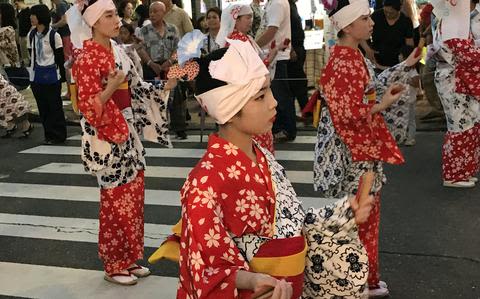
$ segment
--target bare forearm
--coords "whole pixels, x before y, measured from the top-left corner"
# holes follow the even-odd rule
[[[147,64],[150,60],[151,62],[151,58],[143,47],[142,47],[137,50],[137,51],[141,59],[142,63],[143,63]]]
[[[267,28],[267,29],[256,41],[259,46],[263,48],[266,45],[273,40],[278,29],[279,28],[271,26]]]
[[[115,91],[115,89],[108,85],[107,85],[105,89],[100,93],[100,96],[99,96],[102,103],[103,104],[105,104],[112,96]]]
[[[380,112],[386,109],[388,107],[384,107],[385,105],[381,103],[377,103],[379,104],[375,104],[370,111],[371,116],[372,115]]]

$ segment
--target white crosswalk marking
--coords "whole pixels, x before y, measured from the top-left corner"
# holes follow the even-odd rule
[[[26,257],[15,257],[15,253],[4,259],[0,254],[0,295],[43,298],[175,298],[177,283],[176,270],[166,271],[153,267],[159,273],[140,281],[137,286],[130,288],[123,288],[107,283],[102,279],[103,273],[96,258],[98,235],[98,214],[99,188],[93,185],[94,181],[84,170],[80,160],[80,134],[69,138],[69,146],[38,146],[22,150],[19,154],[20,159],[26,157],[35,161],[44,161],[21,171],[25,176],[21,182],[15,181],[19,176],[4,177],[0,183],[0,200],[7,205],[12,205],[15,209],[5,209],[0,212],[0,242],[4,244],[2,238],[17,242],[23,246],[35,251],[39,243],[45,251],[39,256],[47,256],[42,262]],[[167,215],[151,215],[163,210],[180,212],[180,195],[178,187],[172,188],[169,182],[161,186],[167,190],[150,189],[158,186],[147,185],[145,192],[146,215],[150,212],[145,225],[145,247],[150,251],[158,246],[171,232],[172,221],[176,220],[176,215],[169,215],[168,220],[163,219]],[[154,165],[159,162],[177,158],[190,159],[199,159],[203,154],[205,149],[197,149],[200,135],[189,135],[189,139],[181,141],[183,148],[170,149],[147,147],[147,158],[162,158],[149,161],[145,175],[149,178],[172,179],[177,183],[185,179],[191,170],[184,162],[181,166],[166,166]],[[277,159],[285,162],[294,169],[286,169],[287,175],[293,184],[311,184],[313,175],[310,167],[305,171],[295,162],[310,163],[313,159],[313,145],[316,136],[296,136],[296,150],[276,150]],[[319,207],[332,203],[332,200],[315,197],[299,196],[305,207]],[[65,246],[64,260],[55,264],[48,255],[50,251],[59,246]],[[77,255],[90,257],[90,261],[79,261],[80,267],[69,260]],[[88,248],[87,252],[80,252],[76,245],[83,248]],[[56,209],[55,213],[50,213],[46,208]],[[48,180],[42,179],[42,174],[48,175]],[[209,138],[204,135],[204,143]]]
[[[166,148],[146,148],[147,157],[177,158],[179,157],[186,158],[201,158],[205,152],[205,149],[194,149],[174,148],[170,149]],[[80,150],[78,147],[68,146],[52,146],[42,145],[19,152],[25,154],[37,154],[60,155],[73,155],[77,156],[80,155]],[[276,160],[305,161],[313,161],[313,151],[288,151],[277,150],[275,154]]]
[[[175,298],[178,279],[173,277],[151,276],[140,280],[137,285],[130,287],[125,287],[113,286],[107,283],[103,279],[103,271],[99,271],[27,264],[11,263],[0,262],[0,293],[3,295],[46,299],[59,298],[91,298],[114,299],[120,298],[124,299],[153,298],[171,299]]]
[[[4,183],[0,182],[0,197],[32,198],[50,200],[60,200],[82,202],[99,202],[99,189],[95,187],[69,186],[37,184],[9,183]],[[147,189],[146,192],[145,204],[149,205],[172,206],[180,206],[180,195],[179,191],[161,190],[151,190]],[[299,197],[305,208],[310,206],[319,207],[331,203],[331,200],[314,197]]]
[[[0,213],[0,235],[55,240],[60,240],[96,243],[98,240],[98,220],[94,219],[90,219],[38,216]],[[171,225],[164,225],[145,223],[145,246],[150,247],[158,247],[165,238],[171,234]]]
[[[78,163],[50,163],[27,171],[33,173],[68,174],[89,175],[84,170],[83,164]],[[192,169],[191,167],[178,167],[156,166],[147,166],[145,173],[145,177],[166,178],[186,178]],[[287,171],[287,176],[292,183],[301,183],[308,184],[312,182],[313,175],[313,171]]]
[[[299,144],[314,144],[316,141],[316,136],[300,136],[298,135],[295,139],[295,140],[288,143]],[[174,142],[185,143],[189,142],[196,143],[200,142],[200,135],[188,135],[188,138],[185,140],[175,140],[172,135],[172,139]],[[75,135],[70,137],[69,136],[68,140],[81,140],[81,135]],[[203,138],[203,142],[207,143],[208,139],[208,135],[204,134]]]

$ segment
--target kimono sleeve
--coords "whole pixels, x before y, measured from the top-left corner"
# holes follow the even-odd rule
[[[319,209],[309,208],[306,215],[304,231],[307,238],[308,247],[306,260],[304,297],[317,298],[337,297],[346,298],[358,298],[367,282],[368,274],[368,256],[358,236],[357,229],[348,199],[344,198],[332,205]]]
[[[216,186],[221,185],[220,180],[212,177],[204,176],[198,179],[194,179],[186,183],[191,187],[184,188],[182,198],[182,218],[183,222],[180,249],[180,278],[181,286],[178,292],[183,292],[196,298],[235,298],[239,296],[236,287],[236,275],[239,270],[248,270],[248,265],[230,236],[223,223],[223,211],[219,202],[222,196]]]
[[[375,102],[369,101],[365,101],[365,84],[368,79],[365,68],[362,61],[358,60],[345,60],[341,57],[331,59],[329,63],[325,69],[321,79],[322,90],[325,96],[333,119],[335,124],[342,124],[348,127],[355,126],[360,122],[367,121],[370,117],[370,112]]]
[[[375,81],[376,97],[377,102],[380,102],[387,89],[390,85],[394,83],[398,83],[407,84],[411,76],[411,71],[410,73],[411,68],[407,66],[405,62],[402,62],[385,70],[375,77]]]
[[[102,78],[100,68],[96,63],[94,57],[86,57],[75,64],[73,70],[78,90],[78,107],[83,116],[89,124],[95,128],[98,134],[99,139],[115,143],[122,143],[127,140],[129,132],[127,124],[121,112],[110,97],[103,105],[99,95],[103,91]]]
[[[170,91],[164,89],[165,81],[163,81],[157,85],[146,82],[139,75],[132,61],[132,64],[130,69],[131,75],[130,88],[132,103],[132,107],[134,114],[134,118],[135,128],[138,134],[144,137],[145,140],[157,143],[167,147],[172,147],[171,141],[168,128],[169,126],[167,111],[167,107]]]

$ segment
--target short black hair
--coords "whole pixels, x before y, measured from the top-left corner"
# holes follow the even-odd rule
[[[130,24],[124,24],[120,27],[123,28],[127,29],[130,34],[133,35],[135,31],[133,26]]]
[[[195,29],[199,29],[199,30],[203,29],[201,27],[201,22],[202,22],[207,18],[205,17],[207,16],[203,15],[199,17],[196,21],[194,25]]]
[[[128,0],[125,0],[121,2],[120,3],[118,7],[118,13],[119,17],[123,18],[124,16],[124,11],[126,7],[129,3],[133,5],[133,3],[132,2]]]
[[[24,0],[14,0],[14,3],[20,2],[24,2]]]
[[[221,14],[222,14],[221,10],[217,7],[210,7],[212,8],[208,9],[205,15],[206,18],[210,12],[215,12],[219,17],[221,20]]]
[[[1,3],[0,5],[1,23],[1,27],[5,27],[10,26],[16,29],[17,27],[15,15],[15,10],[13,6],[11,4],[7,3]]]
[[[46,5],[42,4],[38,4],[31,7],[30,12],[31,15],[35,15],[38,21],[38,23],[47,27],[50,25],[51,19],[50,11],[48,7]]]
[[[338,0],[337,5],[335,8],[328,13],[328,16],[331,17],[340,10],[344,7],[350,5],[350,4],[349,0]]]
[[[138,24],[139,27],[142,27],[145,20],[149,18],[149,11],[146,5],[142,4],[141,4],[136,7],[135,12],[138,16],[139,17]]]
[[[471,0],[474,4],[478,4],[480,0]]]
[[[402,10],[401,9],[402,4],[401,0],[384,0],[384,7],[388,6],[393,8],[398,11]]]

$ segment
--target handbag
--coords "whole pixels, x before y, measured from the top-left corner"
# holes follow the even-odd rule
[[[49,65],[45,66],[40,66],[35,63],[34,69],[34,78],[33,82],[39,84],[54,84],[58,82],[59,81],[57,72],[57,68],[56,64]]]
[[[26,67],[5,67],[4,69],[6,74],[7,74],[8,79],[11,83],[13,85],[18,89],[16,90],[21,90],[25,89],[30,85],[29,74],[29,73]]]

